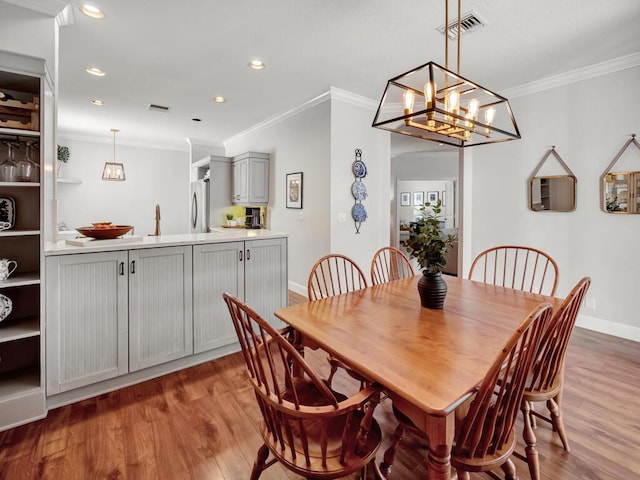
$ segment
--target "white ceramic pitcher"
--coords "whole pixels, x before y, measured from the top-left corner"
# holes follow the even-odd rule
[[[3,257],[0,261],[0,281],[5,280],[16,270],[17,266],[17,261],[7,259]]]

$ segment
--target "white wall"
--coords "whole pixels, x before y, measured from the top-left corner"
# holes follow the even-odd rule
[[[330,168],[330,101],[326,99],[317,105],[304,109],[293,116],[287,117],[227,143],[225,155],[231,157],[250,151],[270,153],[270,181],[268,217],[270,229],[289,234],[288,244],[289,287],[305,295],[308,275],[316,259],[328,253],[330,249],[329,231]],[[303,209],[287,209],[285,200],[286,186],[286,173],[303,172]]]
[[[637,215],[615,215],[602,212],[599,206],[600,176],[632,133],[640,133],[637,107],[640,103],[640,66],[510,100],[523,136],[522,140],[472,148],[473,169],[471,194],[472,222],[466,232],[473,254],[496,244],[522,244],[540,248],[553,256],[559,265],[560,273],[558,295],[564,297],[583,275],[591,275],[592,285],[587,297],[595,302],[595,308],[583,308],[579,324],[601,331],[640,340],[640,297],[638,290],[640,219]],[[577,207],[575,213],[533,212],[528,209],[527,179],[550,145],[555,145],[557,151],[577,177]],[[640,160],[636,169],[640,170]]]
[[[388,132],[371,127],[376,105],[368,105],[349,102],[348,98],[338,94],[331,101],[331,173],[330,198],[326,202],[330,204],[331,252],[347,255],[360,265],[365,274],[369,278],[371,260],[378,249],[390,244],[389,226],[390,222],[390,140]],[[355,224],[351,216],[351,210],[354,204],[351,187],[355,179],[352,169],[356,149],[360,149],[362,153],[361,160],[366,164],[367,174],[362,180],[366,187],[368,196],[362,203],[366,209],[369,218],[360,226],[360,233],[356,234]],[[345,217],[344,223],[339,220],[342,213]]]
[[[53,76],[56,54],[56,48],[57,28],[55,18],[7,3],[0,2],[0,49],[44,59],[51,74]]]
[[[145,235],[155,233],[155,206],[159,203],[161,210],[161,234],[189,233],[189,200],[190,174],[189,153],[154,149],[119,144],[116,135],[116,161],[124,164],[126,176],[125,182],[105,181],[101,178],[104,162],[113,160],[113,138],[102,143],[59,137],[58,143],[70,147],[70,161],[62,166],[62,177],[81,180],[82,184],[57,183],[58,222],[64,221],[71,229],[98,221],[111,221],[118,224],[134,225],[134,235]]]

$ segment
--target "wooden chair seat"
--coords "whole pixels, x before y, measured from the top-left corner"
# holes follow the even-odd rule
[[[331,390],[325,382],[309,366],[292,343],[243,302],[225,293],[223,297],[228,307],[241,347],[249,379],[253,388],[263,419],[260,429],[264,442],[258,451],[250,479],[257,480],[263,471],[277,461],[295,473],[309,479],[326,479],[339,478],[362,470],[374,459],[382,438],[381,429],[373,418],[373,414],[380,397],[380,389],[371,385],[348,398]],[[268,462],[269,453],[274,457]]]
[[[554,259],[543,251],[531,247],[508,245],[491,247],[477,255],[472,264],[468,275],[469,279],[510,288],[551,296],[555,295],[559,274],[557,265]]]

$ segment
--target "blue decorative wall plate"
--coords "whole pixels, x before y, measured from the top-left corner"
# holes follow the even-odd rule
[[[364,162],[360,160],[356,160],[353,164],[353,167],[352,167],[354,175],[358,178],[362,178],[366,176],[367,172],[366,166]]]
[[[352,218],[357,222],[364,222],[367,218],[367,213],[365,208],[362,204],[358,203],[356,203],[352,208]]]
[[[357,200],[364,200],[367,196],[366,186],[360,181],[356,180],[352,185],[351,190],[353,197]]]

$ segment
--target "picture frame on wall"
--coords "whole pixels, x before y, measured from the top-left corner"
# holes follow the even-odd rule
[[[420,191],[421,192],[413,192],[413,205],[416,206],[423,206],[424,204],[424,192]]]
[[[432,192],[427,192],[427,201],[430,203],[436,203],[439,199],[439,192],[437,191],[430,191]]]
[[[400,194],[401,202],[401,206],[410,206],[411,204],[411,196],[410,192],[401,192]]]
[[[302,209],[303,201],[303,172],[297,172],[295,173],[290,173],[286,174],[286,208],[295,209]]]

